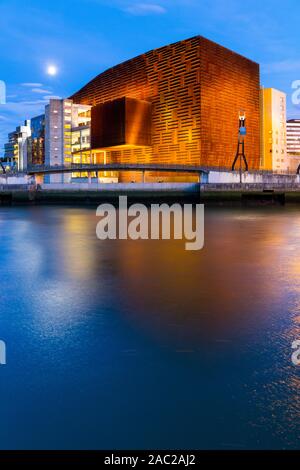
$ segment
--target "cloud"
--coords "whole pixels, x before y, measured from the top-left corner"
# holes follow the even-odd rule
[[[43,84],[39,83],[35,83],[28,82],[24,83],[21,83],[21,86],[26,87],[34,88],[38,88],[43,87]]]
[[[40,114],[41,107],[45,105],[46,101],[45,99],[40,99],[38,100],[23,100],[19,102],[8,102],[2,109],[2,114],[10,117],[14,116],[18,119],[17,123],[26,119],[30,119],[35,113]]]
[[[51,99],[63,99],[59,96],[55,95],[46,95],[48,96],[44,96],[44,100],[49,101]]]
[[[41,94],[50,94],[48,95],[52,94],[52,91],[47,90],[42,88],[33,88],[32,87],[31,92]]]
[[[13,131],[17,126],[22,124],[25,119],[29,119],[35,116],[42,114],[47,103],[47,101],[43,99],[34,100],[26,99],[19,102],[13,101],[9,101],[4,105],[0,106],[1,115],[0,120],[1,123],[0,128],[0,157],[3,156],[3,147],[5,142],[7,142],[7,134]]]
[[[42,115],[45,111],[45,107],[49,102],[50,99],[61,99],[61,97],[56,95],[49,95],[49,94],[42,96],[35,100],[29,98],[30,94],[27,94],[27,98],[24,98],[19,101],[9,101],[4,105],[0,106],[0,112],[1,110],[0,119],[1,124],[0,129],[0,157],[3,156],[3,146],[7,139],[7,134],[13,131],[17,126],[22,124],[25,119],[30,119],[35,116]]]
[[[144,16],[154,14],[163,14],[167,12],[166,8],[158,4],[138,3],[137,4],[133,4],[124,8],[124,11],[133,15],[140,16]]]

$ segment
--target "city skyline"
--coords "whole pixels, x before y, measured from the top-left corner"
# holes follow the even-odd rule
[[[272,8],[262,4],[258,10],[258,2],[251,2],[241,10],[238,2],[234,0],[226,2],[226,7],[218,0],[212,8],[207,1],[200,4],[193,0],[163,0],[155,2],[88,0],[71,2],[67,0],[61,5],[46,1],[42,5],[35,0],[30,0],[19,16],[20,0],[3,1],[0,6],[0,58],[1,62],[0,77],[7,84],[7,105],[0,105],[0,153],[9,132],[26,119],[40,114],[51,96],[67,97],[91,79],[106,69],[149,50],[199,34],[204,36],[259,63],[261,67],[261,85],[268,87],[274,87],[287,93],[287,118],[300,116],[300,107],[292,103],[292,83],[300,78],[300,61],[296,58],[299,51],[297,29],[286,24],[296,22],[299,7],[295,0],[286,2],[284,11],[278,1],[273,2]],[[51,67],[56,67],[56,73],[48,73]],[[295,13],[291,18],[290,11]]]

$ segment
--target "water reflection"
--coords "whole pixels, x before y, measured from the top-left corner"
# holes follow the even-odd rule
[[[86,214],[82,211],[78,210],[74,210],[64,217],[61,233],[61,256],[64,261],[64,265],[68,275],[82,279],[89,277],[95,269],[95,255],[91,249],[95,236],[95,229],[93,225],[93,220],[90,216],[90,214]]]
[[[0,430],[0,443],[4,446],[36,447],[118,448],[158,447],[239,448],[299,448],[300,428],[299,369],[291,364],[291,343],[300,336],[300,266],[298,253],[300,246],[300,211],[292,208],[236,209],[211,209],[206,211],[205,248],[198,252],[186,252],[182,241],[98,241],[95,234],[97,220],[94,210],[82,208],[33,207],[0,209],[0,235],[2,247],[0,313],[0,332],[14,348],[10,366],[0,372],[3,408],[0,412],[1,422],[7,424],[5,433]],[[31,423],[31,439],[19,423],[23,420]]]

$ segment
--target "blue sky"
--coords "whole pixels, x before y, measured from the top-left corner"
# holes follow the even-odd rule
[[[62,0],[26,0],[0,0],[0,80],[5,80],[7,87],[7,105],[0,105],[0,156],[7,133],[24,120],[40,113],[51,96],[67,97],[100,72],[113,65],[159,46],[200,34],[250,58],[261,64],[261,82],[265,87],[272,86],[288,93],[288,117],[300,117],[300,106],[291,104],[292,82],[300,79],[300,0],[273,1],[241,0]],[[54,78],[46,74],[47,64],[56,64],[59,72]]]

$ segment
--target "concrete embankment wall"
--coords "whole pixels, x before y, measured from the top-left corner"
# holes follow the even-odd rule
[[[242,204],[247,203],[263,204],[270,203],[278,203],[282,204],[292,202],[300,203],[300,176],[295,174],[277,174],[261,172],[249,173],[242,173],[242,184],[240,184],[240,172],[210,171],[207,177],[207,181],[199,186],[201,202],[208,203],[222,203],[226,202]]]
[[[37,201],[49,201],[60,200],[93,202],[116,198],[121,195],[126,195],[130,198],[135,199],[144,198],[142,199],[157,198],[186,198],[199,196],[200,186],[198,183],[90,183],[69,184],[71,185],[59,184],[46,184],[41,186],[41,190],[37,192]]]
[[[225,202],[232,202],[242,203],[248,200],[255,201],[259,203],[270,202],[278,203],[291,202],[300,202],[300,186],[299,175],[274,175],[250,174],[246,175],[242,184],[239,183],[239,176],[231,172],[212,172],[210,183],[98,183],[80,183],[67,185],[63,184],[45,184],[41,186],[42,191],[37,195],[39,201],[59,199],[79,200],[83,199],[93,201],[108,198],[118,197],[121,193],[133,198],[162,198],[166,197],[178,199],[186,197],[193,197],[204,202],[220,203]],[[211,182],[219,176],[221,180],[225,180],[225,182]],[[226,178],[230,180],[229,175],[233,181],[227,183]]]
[[[239,184],[239,174],[231,172],[217,172],[211,171],[208,176],[208,182],[198,183],[98,183],[46,184],[39,185],[31,184],[32,178],[26,176],[18,177],[0,177],[0,203],[20,202],[45,203],[71,203],[75,202],[82,203],[94,203],[117,198],[121,194],[133,199],[179,199],[193,198],[204,202],[221,203],[225,202],[242,203],[246,201],[255,201],[259,203],[272,202],[276,203],[295,202],[300,202],[300,175],[279,175],[255,173],[243,174],[243,183]]]
[[[89,183],[73,183],[71,184],[45,184],[41,185],[41,190],[52,191],[96,191],[117,192],[119,193],[124,192],[134,192],[139,191],[144,192],[151,191],[155,192],[157,191],[168,192],[177,191],[181,192],[183,191],[190,192],[199,191],[199,183]]]
[[[34,181],[34,178],[26,176],[27,175],[21,176],[1,176],[0,179],[0,186],[4,186],[17,185],[26,185]]]
[[[82,183],[80,184],[47,184],[39,186],[31,185],[0,185],[0,203],[20,203],[24,202],[41,203],[92,203],[101,202],[118,198],[121,195],[127,195],[129,199],[174,199],[199,198],[199,193],[200,187],[198,183],[156,183],[118,184],[114,183],[110,184],[99,183],[89,184]]]
[[[253,172],[248,173],[242,173],[242,183],[246,184],[275,185],[282,185],[289,186],[300,185],[300,175],[292,174],[277,174],[261,172]],[[239,172],[209,171],[207,183],[212,184],[240,184],[240,176]]]
[[[242,184],[232,183],[220,183],[218,184],[201,184],[199,189],[200,191],[200,201],[204,203],[232,203],[245,204],[249,203],[260,204],[269,204],[300,203],[300,188],[299,184],[290,185],[286,185],[282,183],[273,184],[271,183]]]

